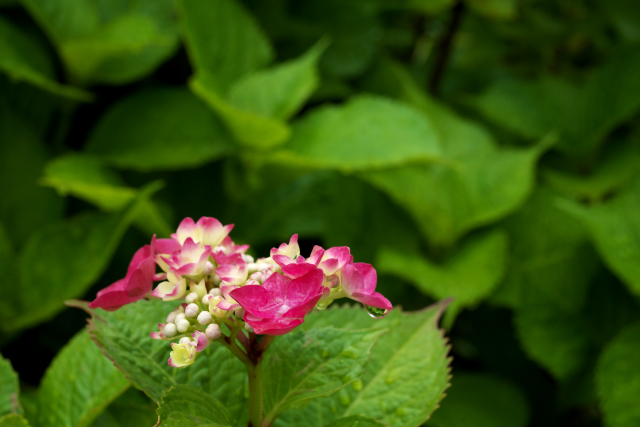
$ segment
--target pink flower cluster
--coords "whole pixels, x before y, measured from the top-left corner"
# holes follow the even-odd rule
[[[391,303],[376,290],[376,271],[370,264],[354,263],[349,247],[322,248],[316,245],[307,259],[301,256],[296,234],[288,242],[272,249],[269,257],[256,260],[246,253],[249,245],[236,245],[228,235],[234,225],[223,226],[216,218],[202,217],[196,222],[189,218],[184,219],[170,239],[152,239],[151,243],[142,247],[135,253],[125,277],[99,292],[89,307],[114,310],[143,298],[160,298],[166,301],[185,300],[167,318],[167,322],[159,324],[159,331],[151,334],[153,338],[167,340],[180,339],[180,343],[175,345],[170,364],[179,367],[193,362],[196,351],[201,351],[211,342],[222,336],[221,327],[246,329],[257,334],[282,335],[302,324],[306,315],[315,307],[325,309],[333,300],[345,297],[361,302],[372,312],[383,315],[392,308]],[[161,281],[154,290],[154,281]]]

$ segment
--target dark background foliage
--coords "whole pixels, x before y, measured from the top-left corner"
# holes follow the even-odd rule
[[[636,426],[640,421],[635,398],[640,391],[637,359],[640,281],[640,155],[638,117],[640,99],[640,8],[633,0],[292,0],[198,1],[1,0],[0,15],[0,350],[18,372],[28,414],[30,400],[55,355],[85,324],[85,313],[63,306],[65,298],[93,299],[97,291],[123,276],[131,255],[154,234],[166,237],[183,217],[211,216],[236,225],[232,235],[237,242],[250,243],[256,257],[299,232],[303,256],[315,245],[349,245],[357,261],[371,262],[379,272],[379,290],[395,304],[411,311],[452,295],[456,298],[443,321],[452,345],[453,386],[428,426]],[[142,413],[154,408],[133,394]],[[111,413],[122,413],[124,399],[112,404]]]

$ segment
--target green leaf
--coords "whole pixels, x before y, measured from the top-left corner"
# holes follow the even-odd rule
[[[239,143],[248,147],[264,150],[281,144],[289,138],[291,132],[288,126],[284,121],[267,117],[248,111],[241,110],[232,106],[216,92],[213,78],[209,74],[200,73],[190,80],[189,85],[192,91],[208,103],[210,107],[220,115],[231,132]]]
[[[13,296],[15,313],[3,313],[2,329],[9,331],[28,327],[51,317],[62,309],[64,300],[81,296],[92,283],[97,280],[107,266],[124,233],[133,219],[140,204],[159,188],[152,184],[141,192],[128,208],[116,215],[103,215],[90,212],[86,212],[71,219],[46,228],[33,235],[24,248],[19,261],[20,281],[16,286]]]
[[[222,96],[226,95],[225,88],[229,88],[232,83],[244,76],[267,66],[272,60],[274,56],[273,48],[252,17],[237,0],[180,0],[181,23],[187,49],[197,73],[203,72],[211,75],[214,80],[212,87],[214,92]]]
[[[31,427],[27,420],[20,415],[16,414],[10,414],[0,418],[0,427]]]
[[[415,285],[424,293],[437,299],[454,298],[445,314],[444,323],[447,328],[451,326],[456,316],[462,309],[475,306],[490,295],[499,283],[505,273],[507,257],[507,235],[500,229],[470,238],[464,244],[442,264],[438,264],[419,254],[399,250],[382,249],[378,256],[376,267],[379,271],[394,274]]]
[[[360,415],[352,416],[341,418],[327,425],[326,427],[383,427],[388,425],[372,418]]]
[[[433,247],[448,247],[469,230],[493,222],[514,210],[523,202],[533,186],[535,163],[545,147],[543,143],[528,149],[499,148],[491,136],[479,125],[457,116],[431,100],[423,98],[420,105],[426,115],[437,127],[441,142],[443,162],[426,165],[411,165],[364,173],[363,177],[377,187],[386,192],[412,215]]]
[[[232,423],[230,415],[223,404],[211,395],[203,391],[201,388],[187,385],[178,385],[171,388],[163,397],[157,412],[160,418],[159,423],[167,427],[193,427],[198,426],[217,427],[230,426]]]
[[[404,313],[399,309],[394,309],[383,319],[371,319],[362,308],[345,306],[332,308],[325,311],[310,313],[300,330],[312,330],[318,326],[332,324],[341,328],[355,330],[372,327],[389,328],[391,332],[380,336],[372,350],[371,358],[361,379],[342,389],[332,397],[314,400],[307,407],[300,409],[291,409],[280,416],[273,425],[283,427],[324,427],[328,423],[341,417],[362,414],[375,418],[384,423],[399,427],[417,427],[427,420],[444,395],[444,391],[448,386],[449,373],[446,342],[437,326],[437,322],[447,304],[440,303],[418,312]]]
[[[541,174],[548,186],[561,193],[576,200],[587,200],[593,203],[602,201],[606,196],[619,189],[629,182],[640,168],[640,147],[633,140],[617,142],[606,147],[599,160],[598,164],[589,175],[581,175],[554,169],[548,167],[541,170]]]
[[[612,25],[616,28],[617,32],[627,41],[632,42],[636,42],[640,41],[640,13],[634,0],[609,0],[604,2],[599,3],[599,6],[607,16]]]
[[[640,48],[635,46],[626,49],[613,56],[605,65],[593,72],[588,80],[579,86],[570,81],[557,78],[545,77],[537,81],[500,80],[494,84],[476,100],[477,107],[487,118],[524,137],[535,139],[542,137],[555,130],[561,137],[556,147],[569,156],[582,161],[589,161],[600,146],[606,136],[617,126],[633,115],[640,107],[640,97],[636,78],[640,65]]]
[[[320,42],[302,57],[260,72],[273,58],[272,48],[251,17],[235,0],[205,1],[182,0],[182,20],[187,46],[197,74],[188,82],[192,91],[206,101],[212,109],[218,113],[234,136],[243,145],[254,148],[267,149],[285,142],[290,137],[290,129],[284,121],[299,110],[318,85],[317,64],[320,55],[326,47],[326,42]]]
[[[528,425],[529,410],[526,399],[519,389],[503,379],[487,374],[456,373],[453,377],[451,387],[447,392],[447,397],[426,425],[436,427],[467,427],[471,421],[474,427],[524,427]]]
[[[5,19],[0,19],[0,69],[16,80],[22,80],[40,88],[58,95],[66,96],[78,100],[87,101],[93,99],[91,94],[79,89],[59,84],[55,79],[53,65],[45,49],[22,30]]]
[[[329,44],[326,40],[322,40],[299,58],[278,65],[266,70],[251,73],[239,79],[230,87],[227,97],[228,103],[232,106],[244,111],[255,113],[266,117],[287,120],[298,111],[318,86],[319,80],[317,65],[319,58]]]
[[[245,390],[247,382],[246,367],[223,346],[213,344],[199,354],[194,364],[185,369],[173,368],[167,364],[171,348],[168,342],[156,340],[149,337],[149,333],[157,329],[157,324],[163,321],[177,304],[154,300],[155,301],[139,301],[121,308],[113,313],[100,310],[90,310],[93,317],[90,323],[90,332],[103,351],[137,388],[141,389],[151,398],[159,402],[166,390],[175,385],[186,384],[199,387],[222,402],[231,415],[233,420],[237,420],[236,426],[246,425],[247,416]]]
[[[293,136],[284,148],[272,158],[276,162],[320,168],[333,168],[349,172],[400,165],[410,162],[428,162],[441,158],[441,151],[437,135],[432,122],[418,111],[402,103],[381,97],[369,95],[353,96],[344,106],[325,106],[316,109],[295,124]]]
[[[509,20],[515,18],[517,11],[518,0],[466,0],[466,3],[473,9],[479,13],[493,19],[500,20]]]
[[[19,393],[20,395],[18,376],[13,369],[9,360],[5,359],[0,355],[0,416],[12,413],[22,413],[22,409],[19,400]]]
[[[38,425],[42,427],[73,427],[88,426],[108,405],[112,401],[129,387],[129,383],[125,377],[102,353],[98,347],[94,345],[87,331],[83,330],[77,334],[58,354],[46,372],[40,387],[39,396]]]
[[[605,426],[610,427],[631,427],[640,424],[640,408],[637,404],[636,396],[640,393],[640,370],[637,363],[637,356],[640,351],[640,323],[635,323],[626,328],[610,343],[605,348],[598,362],[596,377],[596,382],[602,410],[604,414]]]
[[[47,164],[41,182],[45,185],[54,188],[61,196],[72,195],[95,205],[106,212],[120,211],[128,205],[137,195],[138,191],[124,185],[119,175],[105,166],[98,160],[94,158],[76,154],[69,154],[57,158]],[[172,229],[161,214],[157,206],[150,200],[143,200],[134,218],[135,224],[149,235],[156,234],[167,237],[172,233]]]
[[[523,348],[533,360],[539,363],[560,379],[567,379],[580,370],[584,362],[589,343],[589,336],[581,311],[585,305],[590,282],[600,267],[598,258],[590,244],[587,231],[584,226],[569,215],[555,206],[559,197],[547,189],[539,189],[522,209],[505,221],[504,225],[510,234],[512,251],[509,271],[505,280],[492,299],[494,303],[516,308],[515,326]]]
[[[332,42],[321,60],[321,66],[322,74],[344,81],[362,75],[375,59],[384,29],[380,22],[380,11],[383,2],[364,0],[359,0],[346,2],[339,0],[326,0],[319,2],[298,2],[294,7],[286,6],[286,15],[282,19],[285,23],[293,18],[294,22],[288,29],[289,34],[285,34],[286,38],[295,45],[307,46],[322,37],[328,37]],[[391,3],[405,3],[396,1]],[[277,33],[281,33],[280,27]]]
[[[132,427],[151,426],[156,424],[158,420],[158,416],[155,411],[157,404],[148,398],[141,392],[133,388],[130,388],[112,402],[104,412],[98,416],[91,427]]]
[[[0,198],[0,220],[3,224],[16,249],[22,248],[33,233],[43,227],[49,226],[58,222],[62,215],[64,207],[63,202],[51,189],[40,187],[37,183],[48,155],[38,135],[29,122],[14,114],[8,105],[0,102],[0,186],[4,189]]]
[[[450,8],[455,4],[455,0],[409,0],[409,6],[413,9],[422,11],[431,14],[436,14],[444,11]]]
[[[234,149],[231,139],[219,121],[202,102],[186,90],[164,88],[145,91],[124,99],[113,106],[102,118],[90,136],[85,149],[86,153],[96,156],[111,164],[119,167],[141,171],[176,169],[201,166],[227,154]]]
[[[17,265],[17,257],[12,244],[2,223],[0,221],[0,274],[4,279],[6,283],[18,283],[19,279],[19,275]],[[14,288],[11,286],[0,286],[0,313],[3,313],[6,317],[17,314],[14,302],[15,298]]]
[[[130,82],[148,74],[173,53],[178,45],[178,30],[173,18],[173,2],[169,0],[143,0],[130,4],[122,2],[99,2],[95,0],[74,0],[62,2],[53,2],[46,0],[23,0],[23,4],[47,34],[58,51],[73,80],[83,85],[94,83],[121,84]]]
[[[373,330],[349,331],[328,326],[305,331],[296,330],[276,339],[266,354],[263,366],[264,377],[263,384],[265,421],[270,422],[280,414],[293,406],[301,406],[316,398],[334,393],[359,378],[369,357],[371,349],[378,337],[387,331]]]
[[[613,199],[606,203],[590,208],[585,208],[576,204],[566,203],[562,206],[577,218],[582,220],[586,225],[598,251],[605,262],[627,285],[633,294],[640,295],[640,263],[637,262],[640,257],[640,217],[635,214],[640,208],[640,177],[636,177],[630,184]]]

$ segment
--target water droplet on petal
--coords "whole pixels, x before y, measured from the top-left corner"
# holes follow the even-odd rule
[[[379,319],[385,317],[389,311],[390,310],[380,308],[372,307],[373,306],[364,305],[365,308],[367,312],[372,318]]]

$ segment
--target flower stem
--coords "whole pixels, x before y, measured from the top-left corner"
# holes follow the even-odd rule
[[[247,365],[249,382],[249,427],[260,427],[262,423],[262,407],[263,403],[262,394],[262,358],[259,358],[255,364]]]

